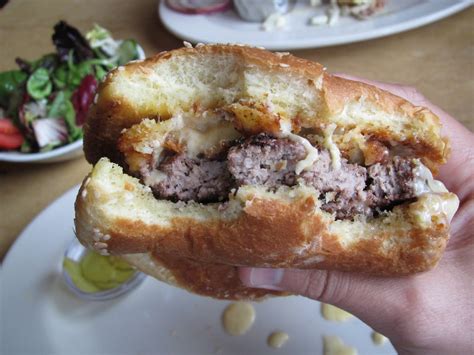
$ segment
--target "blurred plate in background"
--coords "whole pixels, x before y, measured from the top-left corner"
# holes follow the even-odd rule
[[[356,42],[389,35],[419,27],[447,17],[472,5],[473,0],[387,0],[387,5],[381,13],[364,21],[358,20],[352,17],[342,17],[335,26],[308,26],[308,20],[316,14],[316,10],[305,4],[309,2],[300,0],[292,11],[287,16],[287,24],[285,28],[268,32],[261,30],[261,23],[244,22],[233,10],[207,15],[189,15],[176,12],[167,7],[164,1],[159,2],[159,16],[165,27],[172,33],[181,39],[196,43],[241,43],[256,46],[262,46],[271,50],[299,49],[321,47]]]

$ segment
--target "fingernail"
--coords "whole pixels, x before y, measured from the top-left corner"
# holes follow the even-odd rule
[[[278,286],[281,281],[283,277],[283,270],[279,269],[263,268],[252,268],[250,271],[249,280],[250,286],[277,290],[281,289]]]

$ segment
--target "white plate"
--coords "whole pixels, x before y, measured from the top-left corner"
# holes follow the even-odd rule
[[[64,161],[79,157],[83,154],[82,148],[83,146],[83,140],[79,138],[79,140],[61,147],[52,150],[47,152],[29,153],[23,153],[14,151],[10,152],[0,152],[0,161],[8,162],[23,163],[47,163]]]
[[[210,15],[188,15],[179,13],[169,9],[162,0],[159,5],[159,16],[165,27],[176,36],[193,43],[241,43],[256,46],[261,46],[273,50],[296,49],[320,47],[355,42],[389,35],[419,27],[451,15],[472,5],[473,0],[387,0],[387,4],[383,12],[366,21],[360,21],[350,17],[344,17],[335,26],[307,26],[308,20],[319,11],[306,5],[309,1],[299,0],[297,6],[286,16],[288,24],[285,29],[271,32],[261,31],[259,23],[253,23],[242,21],[233,10]]]
[[[137,289],[115,300],[98,302],[80,300],[66,289],[60,274],[63,252],[73,236],[73,203],[78,187],[72,189],[43,211],[24,231],[8,253],[1,271],[1,346],[0,353],[5,354],[162,354],[196,355],[203,354],[322,354],[322,334],[339,335],[346,343],[356,347],[360,354],[370,355],[395,354],[389,342],[380,347],[373,345],[370,338],[371,329],[356,318],[341,324],[325,321],[320,315],[318,302],[296,296],[276,298],[255,304],[256,312],[256,322],[247,334],[237,337],[228,336],[223,330],[220,323],[221,312],[229,302],[215,300],[190,294],[182,290],[172,287],[148,277]],[[270,332],[278,329],[289,333],[291,339],[281,350],[273,350],[266,345],[266,338]]]

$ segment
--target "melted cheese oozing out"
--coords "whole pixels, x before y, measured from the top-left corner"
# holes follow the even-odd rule
[[[190,157],[195,157],[199,154],[218,145],[223,140],[230,140],[237,139],[240,135],[235,129],[231,122],[227,121],[220,116],[206,110],[199,119],[192,120],[195,117],[186,118],[184,113],[178,113],[170,119],[161,123],[165,126],[166,132],[160,139],[153,142],[153,147],[146,147],[149,155],[152,151],[155,161],[155,166],[157,161],[158,162],[163,151],[163,144],[166,140],[168,135],[173,132],[177,136],[179,143],[185,145],[186,154]],[[143,178],[147,185],[158,183],[166,177],[166,174],[154,169],[150,174]]]
[[[317,149],[311,145],[311,143],[306,139],[293,133],[287,134],[287,138],[295,142],[299,143],[303,145],[307,152],[307,156],[302,160],[297,163],[295,169],[296,174],[299,175],[303,170],[307,170],[311,168],[317,159],[319,154]]]
[[[174,134],[178,136],[179,143],[185,145],[187,155],[191,157],[195,157],[200,154],[219,145],[220,142],[224,140],[232,140],[237,139],[240,135],[226,116],[224,112],[217,113],[211,110],[203,112],[200,117],[191,116],[186,119],[186,124],[183,124],[175,130]]]
[[[444,214],[450,223],[459,206],[459,198],[454,194],[450,193],[441,181],[434,179],[431,172],[427,167],[420,163],[415,169],[414,173],[418,178],[415,182],[415,192],[421,201],[423,199],[427,200],[426,207],[416,212],[420,222],[427,225],[431,224],[431,219],[433,215]],[[449,193],[449,197],[445,195]]]
[[[352,347],[345,345],[340,337],[336,336],[323,336],[324,350],[324,355],[356,355],[358,354],[356,349]]]
[[[332,161],[332,166],[334,170],[340,169],[341,165],[341,156],[340,151],[334,142],[333,143],[332,137],[334,132],[337,127],[335,124],[329,124],[324,130],[324,139],[323,143],[325,147],[330,153]]]
[[[321,303],[321,313],[324,319],[328,320],[329,321],[339,322],[343,322],[348,320],[354,317],[353,315],[335,306],[329,304],[323,303]]]
[[[296,142],[304,146],[306,150],[307,154],[305,158],[297,163],[295,169],[296,174],[299,175],[303,170],[307,170],[311,168],[317,159],[319,154],[317,149],[306,139],[302,137],[295,134],[291,133],[291,121],[281,120],[280,123],[280,137],[287,138],[292,141]]]
[[[442,182],[434,179],[431,172],[427,167],[420,163],[414,170],[415,176],[419,177],[415,184],[415,194],[420,195],[427,192],[440,193],[444,193],[449,192]]]
[[[307,152],[307,156],[302,160],[297,163],[295,170],[296,174],[298,175],[304,170],[310,169],[319,156],[318,150],[306,139],[298,135],[291,133],[291,122],[286,120],[280,120],[280,137],[284,137],[301,144],[304,146]],[[330,124],[323,130],[324,136],[323,143],[324,147],[328,150],[331,156],[332,164],[333,169],[340,169],[341,165],[341,154],[339,149],[332,139],[333,134],[337,126],[334,124]]]
[[[451,221],[459,206],[459,200],[455,194],[449,193],[448,196],[441,196],[435,193],[426,193],[418,198],[419,201],[423,203],[423,207],[415,211],[415,214],[421,224],[429,227],[432,223],[432,217],[443,213],[446,217],[449,224]]]
[[[218,145],[223,140],[230,140],[238,138],[240,136],[231,123],[226,124],[222,124],[211,127],[205,131],[200,131],[190,127],[184,127],[178,132],[179,136],[179,141],[186,145],[186,152],[188,156],[195,157],[199,154]]]

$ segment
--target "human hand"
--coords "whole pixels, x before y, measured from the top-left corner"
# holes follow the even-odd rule
[[[369,81],[344,75],[338,75],[348,79],[366,82],[398,95],[419,106],[425,106],[439,116],[443,126],[442,133],[450,139],[452,149],[449,161],[441,169],[437,178],[441,180],[449,190],[457,194],[460,200],[460,206],[451,223],[451,237],[440,263],[433,271],[407,277],[386,278],[354,273],[320,270],[273,269],[257,268],[241,268],[239,272],[242,282],[249,287],[283,290],[335,305],[355,315],[374,329],[388,337],[400,354],[420,353],[425,354],[466,354],[474,352],[474,337],[472,331],[474,320],[474,284],[473,280],[474,268],[474,134],[441,109],[430,102],[412,87]]]

